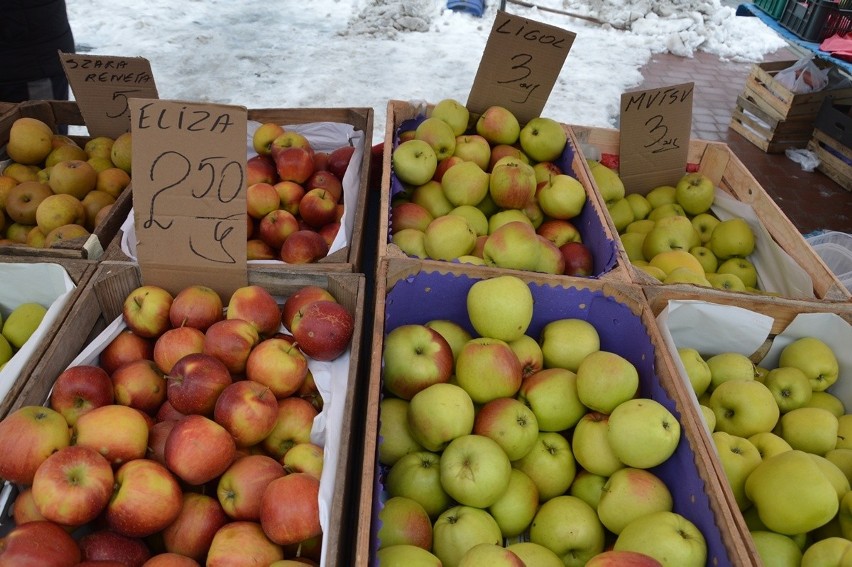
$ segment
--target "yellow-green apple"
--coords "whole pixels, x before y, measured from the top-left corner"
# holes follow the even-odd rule
[[[476,119],[475,128],[477,134],[484,137],[492,145],[504,144],[513,145],[518,141],[520,132],[520,125],[514,114],[506,108],[498,105],[495,105],[488,108]]]
[[[273,457],[280,460],[288,450],[297,444],[310,442],[311,432],[314,420],[319,412],[309,401],[299,397],[292,396],[278,400],[278,409],[275,426],[272,431],[261,443],[266,452]]]
[[[634,397],[638,391],[639,381],[638,372],[633,364],[619,354],[603,350],[599,350],[585,357],[581,362],[576,373],[576,384],[578,397],[581,403],[593,411],[610,414],[615,407],[625,401]]]
[[[458,565],[460,560],[468,550],[481,543],[486,543],[498,545],[502,544],[502,536],[499,526],[496,521],[487,511],[470,506],[458,505],[444,511],[435,521],[433,525],[433,544],[432,551],[441,561],[443,565]]]
[[[676,203],[676,186],[668,185],[663,185],[654,188],[645,194],[646,198],[652,206],[652,208],[657,208],[663,205],[668,204]]]
[[[404,455],[423,450],[422,446],[414,439],[408,428],[407,421],[408,401],[397,398],[385,397],[380,403],[380,429],[379,433],[382,440],[378,448],[378,459],[381,464],[391,466]]]
[[[299,347],[306,356],[318,361],[332,361],[339,357],[349,348],[354,332],[354,319],[346,307],[336,301],[324,300],[318,300],[310,303],[298,311],[291,324],[291,332]]]
[[[262,495],[260,506],[260,524],[270,540],[281,545],[292,545],[322,534],[319,517],[319,480],[308,474],[302,473],[292,473],[270,481]]]
[[[653,208],[645,196],[639,193],[630,193],[625,195],[625,198],[628,202],[633,212],[633,216],[635,220],[645,220]]]
[[[294,215],[298,213],[300,202],[305,193],[305,188],[300,184],[290,181],[279,181],[273,185],[279,196],[280,208]]]
[[[649,468],[662,463],[670,457],[676,449],[680,438],[681,429],[680,424],[673,414],[661,403],[649,398],[635,398],[621,403],[610,414],[607,438],[616,456],[627,466],[638,468]]]
[[[747,221],[741,218],[732,218],[720,222],[715,227],[707,244],[719,260],[725,260],[732,257],[745,258],[753,252],[755,247],[755,234]]]
[[[97,450],[83,446],[75,446],[62,447],[43,461],[36,471],[32,481],[32,494],[37,510],[47,519],[61,525],[80,526],[97,518],[110,502],[114,478],[111,465]]]
[[[466,310],[474,330],[482,336],[509,342],[518,339],[526,333],[533,316],[533,297],[528,285],[522,280],[514,276],[503,275],[480,280],[474,283],[469,290],[466,297]]]
[[[123,303],[123,318],[129,329],[139,336],[153,338],[163,334],[170,326],[169,313],[173,299],[173,295],[163,288],[155,285],[143,285],[130,292]]]
[[[541,161],[532,164],[536,176],[537,184],[539,184],[549,179],[551,176],[563,174],[564,172],[561,167],[552,161]]]
[[[406,565],[428,567],[442,567],[441,561],[429,551],[417,546],[408,544],[400,544],[381,548],[376,551],[376,560],[380,567],[391,567],[395,565]]]
[[[745,486],[746,495],[756,508],[760,519],[768,529],[782,534],[793,535],[809,532],[829,522],[839,510],[839,500],[835,489],[818,464],[804,451],[792,450],[783,452],[763,460],[747,478]]]
[[[781,412],[785,413],[805,405],[810,399],[813,393],[807,376],[800,369],[793,367],[778,367],[769,371],[763,382],[773,394]]]
[[[326,189],[320,188],[314,188],[307,191],[301,200],[299,206],[299,214],[301,218],[307,225],[316,229],[320,228],[334,221],[336,217],[336,213],[337,203],[332,193]]]
[[[438,157],[432,147],[428,142],[418,139],[410,139],[398,145],[392,152],[392,163],[393,171],[400,181],[406,184],[418,186],[426,183],[434,177],[437,166]]]
[[[772,432],[758,432],[747,439],[757,448],[762,460],[784,451],[792,450],[790,444],[778,435]]]
[[[778,421],[777,432],[792,448],[819,455],[823,455],[836,447],[838,431],[838,418],[827,410],[821,408],[799,407],[783,414]]]
[[[54,193],[47,184],[35,181],[26,181],[16,185],[10,189],[5,201],[5,209],[8,216],[14,223],[23,225],[36,226],[37,207],[46,199]]]
[[[718,266],[716,272],[720,274],[731,274],[735,275],[742,281],[746,288],[756,288],[758,281],[758,275],[754,264],[745,258],[734,257],[723,261]]]
[[[456,146],[453,155],[461,158],[466,161],[470,161],[475,163],[484,171],[488,171],[490,162],[491,150],[491,146],[487,139],[480,135],[476,134],[470,134],[468,135],[458,135],[456,139]]]
[[[470,253],[473,249],[477,235],[463,216],[447,214],[433,219],[426,228],[425,232],[424,247],[429,258],[449,261]]]
[[[534,117],[520,129],[518,140],[523,151],[534,161],[539,162],[556,160],[562,153],[567,142],[567,134],[561,124],[553,119],[545,117]]]
[[[715,188],[711,179],[700,172],[690,172],[681,177],[675,185],[676,189],[675,197],[677,202],[684,210],[688,215],[693,216],[707,212],[713,204]]]
[[[313,443],[297,443],[292,447],[281,457],[279,462],[284,466],[285,471],[289,474],[298,472],[312,475],[319,480],[321,476],[324,465],[324,448]]]
[[[778,421],[780,414],[779,408],[771,391],[763,384],[755,380],[727,380],[713,389],[708,405],[714,412],[716,416],[716,429],[745,438],[762,431],[771,431]]]
[[[500,567],[523,567],[525,564],[516,554],[501,545],[489,543],[480,543],[467,551],[460,559],[458,565],[460,567],[483,567],[487,566]]]
[[[114,165],[125,171],[129,174],[132,172],[132,132],[125,132],[115,138],[110,154],[110,158]]]
[[[81,554],[78,544],[64,528],[50,521],[35,521],[13,526],[3,539],[3,544],[0,548],[0,562],[7,565],[14,565],[48,567],[74,567],[81,561]]]
[[[462,348],[456,360],[455,371],[456,383],[464,389],[476,404],[484,404],[495,399],[514,396],[520,386],[522,379],[522,368],[519,360],[512,349],[505,341],[484,337],[470,339]]]
[[[559,247],[560,252],[564,260],[565,267],[563,271],[564,275],[575,276],[591,276],[594,271],[594,259],[590,248],[585,243],[571,241],[563,244]]]
[[[451,210],[449,215],[457,215],[463,217],[467,222],[477,237],[488,234],[488,220],[484,213],[479,209],[472,205],[460,205]]]
[[[753,380],[755,377],[755,365],[748,357],[740,353],[734,352],[724,352],[708,357],[706,361],[711,373],[711,379],[710,390],[717,388],[721,383],[732,380]]]
[[[425,207],[412,202],[402,202],[393,206],[391,210],[391,232],[395,233],[407,228],[415,229],[424,231],[429,224],[434,218]]]
[[[586,159],[596,185],[604,201],[607,205],[625,197],[625,189],[623,183],[618,175],[615,171],[595,160],[591,159]]]
[[[149,415],[155,414],[165,399],[167,385],[164,374],[156,362],[149,360],[136,360],[121,366],[112,373],[111,379],[113,384],[114,398],[116,404],[124,405],[141,411]]]
[[[246,378],[269,388],[274,398],[282,398],[294,394],[299,388],[307,375],[308,367],[307,359],[298,346],[284,339],[271,337],[262,341],[253,348],[247,360],[246,367]]]
[[[501,159],[509,156],[529,164],[529,157],[517,146],[503,144],[499,144],[491,147],[491,155],[489,161],[488,171],[491,171],[496,163]]]
[[[79,543],[82,560],[81,565],[144,565],[151,557],[152,553],[145,541],[141,538],[125,536],[108,528],[101,528],[94,531],[89,531],[79,539]]]
[[[607,211],[617,232],[620,233],[624,232],[629,224],[636,220],[632,208],[626,198],[622,198],[606,204]]]
[[[541,244],[535,230],[531,224],[518,221],[512,221],[499,227],[489,235],[483,246],[483,258],[486,265],[510,269],[526,270],[531,271],[538,267],[541,253]]]
[[[6,151],[12,161],[24,164],[37,164],[43,161],[52,149],[53,131],[46,123],[36,118],[26,117],[20,117],[13,122],[10,128]]]
[[[123,364],[132,360],[147,359],[153,359],[153,342],[151,339],[139,336],[130,330],[123,330],[103,348],[99,356],[99,364],[106,372],[110,374]]]
[[[170,372],[175,362],[187,354],[203,352],[204,332],[191,326],[179,326],[167,330],[155,340],[153,356],[153,360],[161,371],[166,373]]]
[[[536,197],[539,205],[544,214],[549,218],[567,220],[579,215],[586,201],[586,195],[585,190],[580,182],[570,175],[563,174],[554,176],[539,186],[536,191]]]
[[[531,542],[522,541],[510,544],[506,547],[517,555],[527,565],[534,565],[538,567],[564,567],[564,563],[553,551],[542,545]]]
[[[246,163],[246,187],[259,183],[274,184],[278,179],[278,175],[275,164],[271,156],[263,155],[257,155],[248,159]]]
[[[527,474],[516,468],[511,468],[509,482],[503,494],[487,509],[499,526],[504,538],[512,538],[520,535],[527,530],[539,506],[539,499],[538,490],[535,484]]]
[[[803,371],[808,378],[814,392],[823,392],[838,380],[839,367],[837,358],[830,347],[823,341],[816,337],[804,337],[795,340],[784,347],[780,355],[778,365],[796,367]]]
[[[577,390],[577,378],[575,373],[569,370],[561,368],[546,368],[542,370],[524,378],[517,395],[518,399],[533,410],[541,431],[561,431],[574,427],[588,410],[580,401]]]
[[[276,150],[273,142],[273,156],[275,167],[279,181],[291,181],[302,184],[308,180],[314,171],[314,167],[312,151],[302,147],[292,146]]]
[[[378,549],[399,545],[412,545],[430,551],[432,544],[432,523],[425,509],[419,502],[406,497],[398,496],[387,499],[378,514],[380,525],[378,532]]]
[[[672,216],[656,221],[653,229],[647,233],[643,245],[643,254],[649,261],[662,252],[674,250],[680,250],[686,252],[700,243],[697,233],[688,218],[680,216]]]
[[[814,542],[805,549],[801,559],[801,565],[805,566],[826,565],[843,565],[848,562],[850,557],[852,557],[852,543],[844,537],[836,536],[831,536]]]
[[[53,385],[49,397],[49,407],[62,415],[69,426],[74,426],[79,416],[94,408],[110,404],[114,402],[113,384],[108,373],[101,366],[91,365],[80,365],[70,367],[60,373]]]
[[[215,322],[223,319],[223,301],[217,292],[211,288],[200,284],[195,284],[182,289],[175,295],[170,308],[169,317],[172,327],[192,327],[204,331]]]
[[[642,248],[646,233],[638,232],[625,232],[619,235],[619,238],[628,258],[631,262],[640,261],[646,261]]]
[[[69,138],[67,136],[63,138],[58,135],[54,135],[53,140],[53,148],[44,161],[45,168],[50,168],[60,162],[70,160],[80,160],[87,161],[89,157],[85,150],[78,145]]]
[[[203,353],[213,356],[223,363],[231,374],[235,375],[244,374],[247,359],[252,349],[260,340],[257,328],[249,322],[242,319],[224,319],[212,324],[205,332],[204,348]]]
[[[464,161],[448,169],[443,175],[440,182],[446,197],[454,206],[467,205],[476,205],[482,201],[489,192],[490,175],[484,171],[475,163],[471,161]]]
[[[166,378],[166,397],[175,410],[184,414],[194,414],[212,416],[216,401],[223,390],[234,381],[226,365],[213,355],[201,352],[188,354],[177,361],[173,366]]]
[[[91,191],[95,189],[98,174],[92,166],[86,161],[78,159],[72,159],[59,162],[52,166],[48,183],[53,192],[57,194],[68,194],[81,200]]]
[[[581,499],[568,495],[560,495],[546,501],[541,505],[530,527],[529,541],[545,546],[561,558],[566,565],[584,565],[594,556],[604,551],[605,531],[594,509]]]
[[[698,233],[702,245],[707,244],[710,240],[713,231],[720,221],[717,217],[710,213],[701,213],[691,218],[691,223]]]
[[[438,118],[449,124],[456,136],[463,134],[467,129],[469,124],[470,114],[467,108],[462,104],[456,100],[451,98],[445,98],[436,103],[429,112],[430,117]]]
[[[836,449],[852,449],[852,414],[845,414],[838,416],[836,416],[838,420],[838,428]]]
[[[261,336],[270,336],[278,330],[280,323],[280,313],[278,305],[271,293],[261,286],[257,285],[248,285],[239,288],[233,292],[228,302],[226,315],[226,319],[242,319],[253,324]]]
[[[310,303],[314,301],[321,300],[335,301],[336,300],[333,294],[325,288],[315,285],[307,285],[300,288],[287,297],[281,309],[281,321],[287,330],[292,332],[293,324],[293,320],[297,313],[305,308]]]
[[[348,144],[335,149],[329,153],[327,166],[327,170],[335,175],[338,179],[343,180],[351,161],[352,156],[355,150],[355,147]]]
[[[601,497],[603,487],[609,477],[594,474],[581,468],[577,473],[573,482],[569,490],[569,494],[577,497],[583,500],[587,503],[594,509],[596,509]]]
[[[821,407],[830,411],[839,417],[845,414],[845,407],[843,401],[836,396],[824,390],[820,391],[813,391],[810,401],[806,405],[806,407]]]
[[[425,233],[418,229],[410,228],[406,228],[393,233],[391,240],[398,248],[408,256],[424,259],[429,258],[425,248]],[[459,259],[465,257],[460,255]]]
[[[302,229],[291,234],[286,240],[282,246],[280,253],[280,259],[286,263],[295,264],[299,264],[314,263],[328,255],[329,246],[324,236],[313,230],[309,229]]]
[[[522,209],[535,197],[537,184],[535,178],[535,174],[531,166],[518,159],[507,157],[497,162],[492,169],[489,178],[489,194],[496,205],[501,208],[508,209]]]
[[[149,427],[148,422],[142,412],[133,408],[117,404],[112,404],[95,408],[79,417],[73,429],[73,435],[76,445],[87,447],[97,450],[114,466],[118,466],[125,462],[146,456]]]
[[[688,347],[678,347],[677,352],[678,356],[687,374],[687,378],[696,397],[702,396],[708,389],[711,383],[711,371],[709,366],[697,349]]]
[[[711,435],[727,480],[740,510],[745,510],[752,505],[745,493],[745,483],[748,476],[763,461],[760,452],[748,439],[721,431],[716,431]]]
[[[252,147],[257,154],[264,155],[269,155],[271,152],[271,147],[274,140],[284,133],[284,128],[276,123],[270,122],[264,122],[256,129],[252,135]]]
[[[644,469],[625,467],[612,473],[603,488],[597,509],[598,516],[602,524],[610,531],[617,535],[633,520],[641,516],[660,511],[671,511],[673,507],[673,498],[667,485],[656,474]]]
[[[452,126],[442,119],[437,117],[432,116],[425,119],[416,127],[414,135],[415,139],[424,141],[431,146],[438,160],[444,159],[453,155],[455,149],[456,139],[456,134]]]
[[[696,271],[696,270],[685,267],[677,267],[668,272],[663,280],[663,284],[673,284],[678,283],[693,284],[711,288],[711,284],[704,274]]]
[[[820,455],[813,453],[808,453],[809,457],[816,462],[822,472],[830,482],[837,493],[838,499],[842,499],[850,489],[850,484],[845,474],[835,463]],[[828,533],[820,530],[813,534],[816,535]],[[835,517],[835,527],[839,518]],[[828,530],[831,526],[823,526]]]
[[[442,485],[451,498],[463,505],[486,508],[495,503],[505,492],[510,480],[511,463],[499,444],[490,438],[482,435],[469,434],[453,438],[443,450],[440,462],[440,476]]]
[[[602,477],[608,477],[625,466],[615,455],[607,440],[609,416],[603,413],[593,411],[586,414],[578,421],[574,428],[571,444],[574,457],[578,464],[587,472]]]
[[[802,555],[802,551],[791,537],[781,534],[766,530],[752,530],[750,534],[756,550],[763,564],[768,565],[776,565],[780,567],[792,567],[801,565]]]
[[[259,521],[262,496],[267,486],[272,480],[282,477],[286,474],[284,467],[276,460],[266,455],[254,454],[237,458],[219,478],[216,491],[219,503],[227,516],[233,520]]]
[[[164,449],[164,457],[169,470],[188,484],[198,486],[210,481],[221,475],[232,463],[236,453],[236,446],[233,438],[225,428],[205,416],[192,413],[179,420],[172,429],[167,438]]]
[[[284,558],[284,552],[282,546],[273,542],[265,533],[260,523],[247,521],[233,521],[225,524],[215,533],[210,545],[206,560],[209,565],[224,565],[246,563],[260,565],[269,565]]]
[[[512,466],[527,474],[534,482],[538,490],[540,502],[544,502],[566,492],[573,481],[577,472],[577,466],[568,440],[561,433],[541,431],[538,435],[535,445],[524,457],[512,462]]]
[[[135,459],[120,466],[115,473],[115,489],[105,511],[105,520],[110,529],[129,537],[146,537],[161,531],[175,520],[181,511],[182,503],[182,491],[176,479],[166,467],[155,461],[147,459]]]
[[[582,238],[575,225],[568,221],[563,219],[547,219],[535,230],[539,235],[543,236],[558,246],[561,246],[567,242],[572,241],[580,242]]]
[[[702,418],[708,429],[711,433],[715,431],[716,427],[716,416],[711,408],[703,404],[699,404],[699,409],[700,409]]]
[[[237,447],[249,447],[259,443],[270,434],[275,425],[278,407],[275,395],[269,387],[250,379],[237,381],[226,386],[218,396],[214,406],[213,416],[215,421],[224,427],[234,438]]]
[[[616,540],[613,549],[619,551],[633,551],[653,557],[665,565],[677,565],[683,567],[699,567],[705,565],[708,557],[708,549],[706,539],[698,527],[683,515],[670,511],[659,511],[635,519],[626,526]]]
[[[453,155],[438,161],[435,173],[432,180],[439,182],[439,183],[443,181],[443,177],[448,170],[455,166],[467,161],[457,155]]]
[[[498,229],[511,222],[521,222],[528,225],[532,228],[535,229],[530,218],[521,210],[517,209],[505,209],[488,216],[488,234],[492,234]]]
[[[522,376],[525,378],[543,369],[543,355],[541,347],[535,339],[525,334],[520,337],[512,341],[508,342],[509,345],[515,353],[521,363],[522,369]]]
[[[474,405],[468,393],[458,385],[449,383],[436,383],[418,392],[411,398],[408,410],[407,421],[413,438],[428,451],[442,451],[452,439],[472,433],[474,419]]]
[[[163,546],[167,552],[181,555],[202,562],[216,532],[230,520],[217,499],[212,496],[195,492],[185,491],[182,495],[182,503],[180,512],[174,521],[162,531]]]
[[[718,261],[710,249],[704,246],[695,246],[689,249],[689,253],[696,257],[703,267],[705,274],[713,273],[717,271],[718,266]]]
[[[75,196],[60,193],[51,195],[44,199],[38,206],[36,210],[36,223],[39,228],[45,235],[54,229],[67,224],[84,224],[86,220],[86,211],[80,199]]]
[[[14,222],[16,223],[9,224],[6,229],[6,239],[3,240],[8,244],[27,244],[29,233],[38,228],[33,224],[22,224]],[[44,247],[43,242],[41,247]]]
[[[409,324],[395,328],[386,335],[383,348],[383,359],[384,365],[382,375],[384,388],[398,397],[409,400],[418,392],[431,385],[448,381],[453,371],[454,359],[452,350],[446,339],[437,331],[421,324]]]
[[[545,368],[563,368],[575,372],[583,358],[590,353],[600,349],[600,338],[597,331],[593,325],[585,320],[574,318],[563,318],[546,323],[539,336],[539,342],[542,348]]]
[[[442,513],[452,505],[452,500],[441,485],[440,476],[440,455],[426,451],[417,451],[405,455],[399,458],[390,469],[385,480],[385,486],[390,497],[401,496],[410,498],[421,504],[433,522]]]

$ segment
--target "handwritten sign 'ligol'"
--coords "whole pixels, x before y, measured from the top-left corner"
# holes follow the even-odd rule
[[[619,165],[621,178],[628,192],[638,192],[643,194],[660,185],[674,185],[685,173],[690,137],[694,83],[686,83],[678,85],[625,93],[621,96]]]
[[[159,98],[149,61],[139,57],[122,57],[98,55],[70,54],[60,52],[59,56],[70,85],[90,135],[116,137],[130,129],[130,110],[128,104],[129,98]]]
[[[508,108],[522,124],[535,117],[540,116],[576,36],[573,32],[506,13],[498,10],[496,17],[467,102],[468,110],[480,114],[490,106],[496,105]]]
[[[246,159],[247,111],[246,107],[144,99],[130,99],[131,119],[133,198],[135,231],[138,239],[137,254],[144,283],[158,285],[175,293],[191,284],[202,284],[213,288],[226,298],[236,289],[247,284],[246,249]]]

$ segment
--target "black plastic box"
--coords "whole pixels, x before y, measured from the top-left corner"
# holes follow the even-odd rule
[[[782,26],[804,40],[814,42],[819,42],[834,35],[842,35],[852,30],[852,0],[841,0],[840,2],[828,0],[788,0],[780,20]]]

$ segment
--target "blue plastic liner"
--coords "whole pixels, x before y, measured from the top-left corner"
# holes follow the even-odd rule
[[[447,7],[455,11],[461,11],[469,13],[477,17],[482,17],[485,6],[485,1],[467,0],[448,0]]]

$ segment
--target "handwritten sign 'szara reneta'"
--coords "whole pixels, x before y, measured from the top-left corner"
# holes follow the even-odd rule
[[[619,166],[621,178],[627,191],[645,193],[659,185],[674,185],[685,174],[691,129],[694,82],[678,85],[625,93],[621,96]]]
[[[498,105],[511,110],[522,125],[535,117],[540,116],[576,36],[573,32],[506,13],[498,11],[467,102],[468,109],[475,113],[483,113],[489,106]]]
[[[233,291],[247,283],[245,171],[246,163],[247,108],[236,106],[132,98],[129,102],[131,113],[133,198],[135,231],[138,239],[137,254],[144,283],[158,284],[174,293],[191,284],[205,284],[228,298]]]
[[[130,113],[128,103],[129,98],[158,98],[158,93],[149,61],[139,57],[123,57],[74,54],[59,53],[59,57],[90,136],[106,136],[115,138],[130,129]]]

